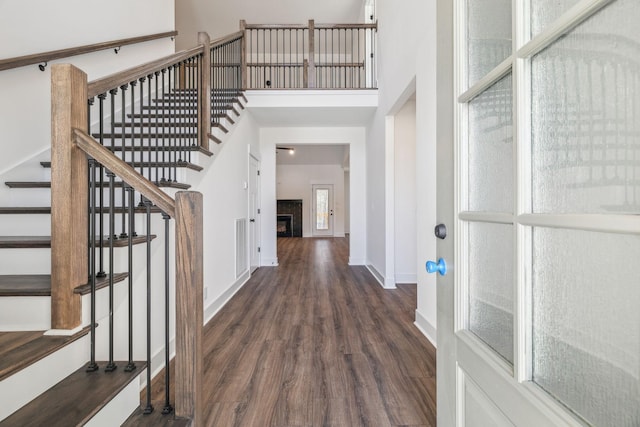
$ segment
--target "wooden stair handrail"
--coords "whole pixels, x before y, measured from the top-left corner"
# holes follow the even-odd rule
[[[79,129],[73,129],[74,141],[77,146],[88,155],[99,162],[107,169],[112,172],[150,201],[156,205],[169,216],[175,219],[175,201],[171,197],[161,190],[152,182],[140,174],[129,165],[116,156],[108,149],[102,145],[84,131]]]
[[[241,30],[223,37],[217,39],[210,42],[210,48],[215,48],[223,45],[230,42],[240,39],[244,37],[244,31]]]
[[[166,57],[153,61],[119,72],[101,78],[88,83],[88,98],[90,99],[96,96],[118,87],[121,85],[130,83],[157,71],[160,71],[181,61],[203,52],[204,46],[199,45],[190,49],[181,51]]]
[[[0,60],[0,71],[46,62],[50,61],[79,55],[128,45],[140,43],[168,37],[174,37],[179,33],[176,31],[171,31],[148,35],[128,38],[74,47],[11,58]]]
[[[244,28],[248,30],[252,29],[297,30],[307,29],[310,27],[305,24],[245,24]],[[337,24],[314,24],[315,29],[377,29],[377,22],[375,23],[357,23],[349,24],[351,23]]]

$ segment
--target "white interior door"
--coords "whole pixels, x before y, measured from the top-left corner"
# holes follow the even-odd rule
[[[640,262],[640,33],[636,29],[640,16],[637,0],[438,0],[438,219],[451,229],[448,238],[438,241],[438,253],[449,265],[449,272],[438,278],[438,426],[497,425],[540,426],[561,425],[640,426]]]
[[[333,205],[333,184],[316,184],[312,186],[312,218],[313,236],[333,236],[333,220],[334,216]]]
[[[249,159],[250,163],[249,172],[249,237],[250,267],[252,272],[260,266],[260,216],[260,177],[259,173],[260,165],[258,160],[250,154]]]

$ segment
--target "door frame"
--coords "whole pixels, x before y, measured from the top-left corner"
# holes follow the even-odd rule
[[[248,175],[247,195],[248,201],[247,205],[249,224],[249,229],[247,246],[249,249],[249,268],[251,273],[261,266],[261,253],[260,249],[261,239],[261,217],[260,166],[261,162],[257,157],[249,152],[248,159]],[[252,187],[253,180],[251,175],[254,162],[255,162],[256,172],[255,182],[256,188],[254,189]],[[251,193],[255,189],[255,205],[252,213]],[[256,221],[251,222],[251,218]]]
[[[329,184],[312,184],[311,187],[311,207],[310,205],[311,216],[310,220],[312,236],[315,237],[333,237],[334,235],[334,196],[334,183]],[[316,214],[316,202],[315,191],[320,188],[327,188],[329,191],[329,204],[328,208],[330,213],[328,218],[329,228],[326,232],[317,230],[315,218]]]

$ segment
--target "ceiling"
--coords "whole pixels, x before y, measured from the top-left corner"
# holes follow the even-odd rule
[[[306,127],[350,127],[365,126],[369,124],[375,112],[376,107],[256,107],[251,107],[249,110],[254,118],[261,127],[285,127],[289,126]]]

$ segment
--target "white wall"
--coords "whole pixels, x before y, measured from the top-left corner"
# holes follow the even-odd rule
[[[236,0],[232,1],[218,0],[181,0],[176,2],[176,26],[180,34],[178,38],[178,45],[181,49],[192,45],[198,31],[206,31],[213,39],[239,30],[239,20],[244,19],[250,24],[305,24],[310,19],[314,19],[319,23],[348,23],[363,22],[363,0],[327,0],[320,2],[313,0]]]
[[[262,257],[261,261],[263,265],[277,265],[276,216],[276,161],[275,148],[276,144],[286,145],[316,144],[349,144],[350,160],[349,166],[351,195],[349,210],[352,218],[358,218],[358,221],[351,221],[350,228],[350,253],[349,264],[354,265],[364,265],[366,257],[366,195],[365,150],[365,129],[356,127],[349,128],[313,127],[300,128],[290,127],[281,128],[260,128],[261,172],[261,196],[262,216],[261,221]]]
[[[279,164],[276,169],[276,199],[303,199],[303,237],[309,237],[313,235],[312,226],[312,184],[333,184],[333,205],[334,217],[333,229],[334,237],[344,237],[345,200],[344,195],[344,171],[341,165],[287,165]]]
[[[416,232],[416,198],[417,194],[416,185],[416,105],[414,100],[410,99],[395,116],[394,129],[394,203],[395,239],[394,243],[395,269],[395,283],[416,283],[417,279],[416,250],[417,245]]]
[[[248,180],[249,151],[256,155],[259,137],[258,128],[250,114],[245,111],[231,130],[220,150],[213,157],[205,170],[195,175],[198,180],[191,190],[202,192],[204,197],[204,255],[205,321],[209,319],[248,278],[248,274],[236,279],[235,264],[235,219],[248,218],[248,189],[244,187]]]
[[[378,31],[378,58],[379,108],[367,131],[367,262],[384,276],[386,264],[385,231],[386,224],[385,211],[385,137],[385,118],[396,114],[404,103],[407,90],[415,79],[416,103],[416,150],[417,254],[416,261],[418,289],[418,304],[415,321],[435,344],[436,310],[436,296],[435,277],[427,275],[424,269],[424,262],[429,259],[436,259],[435,240],[432,230],[436,223],[435,210],[436,182],[435,167],[436,117],[435,94],[436,65],[435,2],[418,0],[408,0],[400,8],[396,2],[386,1],[377,1]]]
[[[0,1],[0,58],[9,58],[53,50],[174,30],[174,0],[116,0],[107,2],[95,0],[33,0],[28,2],[14,1]],[[52,63],[73,63],[87,73],[90,80],[154,59],[173,53],[175,44],[169,38],[123,47],[117,55],[111,50],[98,52],[51,62],[43,73],[34,65],[0,72],[0,130],[2,134],[3,154],[0,158],[0,175],[50,146],[50,72]]]

